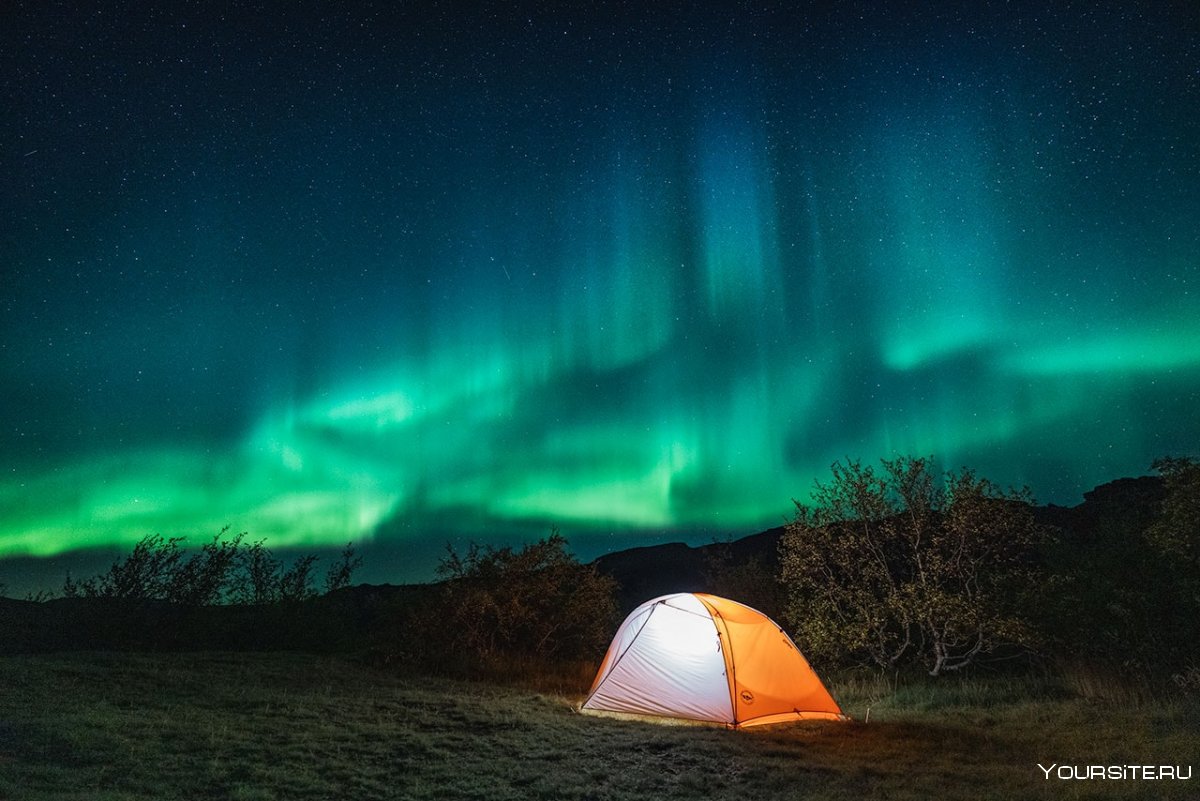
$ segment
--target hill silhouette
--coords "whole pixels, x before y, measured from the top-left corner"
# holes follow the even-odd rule
[[[266,606],[230,605],[183,607],[162,602],[96,598],[57,598],[40,602],[0,598],[0,654],[89,649],[152,650],[248,650],[297,649],[315,651],[343,651],[370,647],[381,626],[399,607],[420,605],[440,584],[411,585],[357,585],[295,603]],[[778,546],[785,527],[775,527],[734,541],[692,546],[680,542],[625,549],[600,556],[591,564],[617,581],[620,612],[627,612],[643,601],[666,593],[709,590],[711,567],[721,559],[734,566],[756,560],[773,575],[778,565]],[[1059,559],[1073,559],[1072,550],[1108,546],[1120,533],[1144,529],[1155,517],[1165,496],[1164,481],[1156,476],[1117,479],[1085,493],[1083,502],[1075,507],[1035,506],[1036,519],[1061,531]]]
[[[703,590],[710,579],[705,570],[715,559],[719,548],[731,564],[742,564],[755,557],[773,574],[777,571],[779,542],[785,527],[780,526],[727,543],[717,542],[699,546],[689,546],[681,542],[626,549],[599,557],[594,561],[600,570],[612,576],[619,584],[619,601],[623,611],[628,611],[646,599],[670,593]],[[1108,530],[1141,531],[1153,521],[1165,496],[1164,480],[1157,476],[1119,479],[1103,484],[1084,494],[1084,501],[1071,508],[1051,504],[1033,507],[1036,522],[1053,526],[1062,532],[1062,545],[1086,547],[1097,544]]]

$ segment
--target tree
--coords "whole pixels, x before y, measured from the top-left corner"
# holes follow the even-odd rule
[[[1147,529],[1146,538],[1160,565],[1155,577],[1159,589],[1160,602],[1151,629],[1156,634],[1152,652],[1158,662],[1174,663],[1176,667],[1190,665],[1193,676],[1200,668],[1200,650],[1195,643],[1200,642],[1200,461],[1187,457],[1158,459],[1152,466],[1163,475],[1166,492],[1158,517]]]
[[[166,581],[166,601],[187,606],[203,606],[218,603],[226,598],[231,574],[237,566],[238,556],[245,533],[240,533],[229,539],[223,539],[229,527],[225,526],[210,542],[202,546],[199,552],[184,560],[180,559]]]
[[[899,512],[888,497],[886,483],[869,467],[853,461],[846,465],[834,463],[832,483],[815,485],[813,508],[796,503],[796,517],[786,528],[780,544],[781,579],[787,596],[784,618],[791,622],[806,651],[819,658],[839,660],[851,655],[865,655],[874,663],[889,668],[905,656],[916,638],[916,627],[901,591],[904,576],[897,575],[901,562],[893,553],[895,544],[887,541],[891,531],[880,530],[885,520]]]
[[[917,615],[932,657],[931,675],[968,666],[980,653],[989,653],[1000,643],[1031,645],[1038,639],[1030,619],[1040,582],[1035,563],[1036,548],[1049,534],[1034,522],[1031,495],[1027,489],[1005,491],[965,469],[948,475],[939,500],[941,515],[929,529],[928,555],[920,560],[916,583]]]
[[[325,579],[325,592],[330,593],[349,586],[353,574],[362,564],[363,560],[361,556],[356,556],[353,542],[348,542],[339,555],[339,560],[329,567]]]
[[[750,554],[738,558],[733,543],[726,541],[712,543],[703,549],[703,586],[707,592],[736,600],[762,612],[772,619],[780,619],[784,602],[775,565],[761,554]]]
[[[439,662],[443,668],[456,661],[459,667],[491,669],[515,662],[545,663],[553,661],[588,659],[603,651],[615,623],[615,582],[589,565],[582,565],[567,550],[567,540],[554,530],[549,537],[518,549],[470,544],[463,555],[449,545],[437,571],[444,580],[437,602],[428,609],[417,639],[424,648],[426,661]]]
[[[314,555],[305,555],[297,558],[289,569],[280,574],[277,582],[278,590],[278,600],[285,603],[302,601],[316,596],[317,592],[314,586],[314,577],[315,567],[318,557]]]
[[[230,599],[233,603],[249,605],[262,605],[276,603],[279,599],[279,577],[282,573],[282,563],[275,559],[263,540],[259,540],[251,545],[243,547],[239,556],[239,565],[231,581]]]
[[[1159,517],[1147,532],[1148,540],[1163,553],[1178,559],[1189,573],[1200,578],[1200,462],[1188,457],[1178,458],[1165,457],[1155,461],[1151,467],[1163,476],[1166,492]]]
[[[245,532],[228,538],[226,526],[209,542],[190,554],[182,547],[184,537],[165,538],[157,534],[145,536],[125,558],[116,562],[103,574],[77,582],[68,575],[63,587],[65,597],[78,597],[165,601],[179,606],[196,607],[228,602],[255,605],[306,600],[316,596],[316,555],[299,556],[286,571],[282,562],[274,557],[261,539],[252,545],[245,545]],[[355,556],[353,544],[347,544],[340,557],[327,571],[325,581],[327,592],[346,586],[363,560]]]
[[[113,563],[107,572],[76,583],[69,575],[63,586],[64,595],[70,597],[109,598],[143,600],[166,600],[169,596],[184,557],[180,544],[184,538],[166,538],[156,534],[143,537],[124,560]]]
[[[1084,494],[1086,499],[1047,556],[1059,585],[1045,612],[1060,660],[1115,672],[1128,677],[1164,676],[1200,663],[1200,513],[1200,465],[1195,458],[1161,458],[1152,464],[1162,478],[1121,479]]]
[[[1045,531],[1034,522],[1028,490],[1003,490],[965,469],[936,481],[927,459],[905,457],[883,462],[881,474],[857,461],[832,465],[832,482],[815,484],[812,507],[800,504],[781,541],[781,577],[787,596],[785,614],[806,651],[832,660],[860,659],[888,668],[911,659],[924,660],[932,676],[964,668],[1003,643],[1027,645],[1035,640],[1027,615],[1030,589],[1036,585],[1032,556]]]
[[[256,606],[303,601],[318,596],[315,584],[317,555],[298,556],[287,570],[261,540],[243,548],[238,556],[238,567],[231,581],[229,599],[235,603]],[[352,545],[342,552],[343,561],[349,556],[352,561],[335,563],[327,575],[327,586],[334,589],[329,583],[329,575],[337,573],[347,585],[353,572],[361,563],[361,559],[354,560]]]

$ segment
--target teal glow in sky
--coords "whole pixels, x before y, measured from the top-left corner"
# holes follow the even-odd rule
[[[737,4],[724,14],[660,12],[625,6],[553,13],[503,4],[477,14],[417,3],[407,11],[358,2],[328,6],[157,13],[24,6],[0,32],[3,84],[0,234],[0,556],[52,556],[79,549],[130,545],[149,532],[205,538],[227,524],[281,548],[375,541],[400,554],[451,538],[538,537],[557,524],[568,537],[610,550],[668,535],[698,541],[775,526],[836,459],[932,454],[946,467],[970,465],[999,483],[1030,484],[1039,500],[1075,504],[1090,487],[1200,446],[1200,51],[1195,3],[1077,12],[1014,4],[879,14]]]

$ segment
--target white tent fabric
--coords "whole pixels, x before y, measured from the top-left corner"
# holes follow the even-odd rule
[[[758,611],[733,601],[706,594],[681,593],[654,598],[637,607],[620,626],[599,670],[582,710],[690,719],[739,727],[804,719],[844,719],[840,709],[803,656],[779,626]]]
[[[652,714],[724,722],[732,721],[731,699],[718,632],[708,611],[693,594],[680,594],[650,601],[636,609],[620,627],[610,649],[617,657],[602,681],[583,708],[641,714]]]

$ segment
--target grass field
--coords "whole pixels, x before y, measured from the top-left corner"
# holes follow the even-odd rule
[[[1187,781],[1048,781],[1036,764],[1191,764],[1200,769],[1200,717],[1195,706],[1178,703],[1096,703],[1044,682],[1014,679],[958,681],[890,687],[886,682],[859,678],[833,683],[832,691],[859,722],[801,724],[740,732],[595,718],[573,712],[578,696],[399,676],[339,659],[293,654],[77,654],[0,658],[0,798],[39,801],[142,799],[563,799],[827,799],[1194,798],[1200,796],[1200,777]]]

